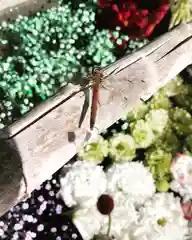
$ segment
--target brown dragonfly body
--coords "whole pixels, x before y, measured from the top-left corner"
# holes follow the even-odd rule
[[[99,89],[101,84],[103,80],[104,75],[103,74],[103,70],[100,68],[94,68],[92,73],[91,80],[93,82],[92,91],[92,100],[91,107],[90,124],[90,130],[94,130],[93,129],[95,125],[97,113],[99,100]]]

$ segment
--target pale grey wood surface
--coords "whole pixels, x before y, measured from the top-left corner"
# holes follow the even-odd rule
[[[65,101],[69,96],[73,92],[79,89],[75,86],[66,89],[50,100],[44,103],[32,111],[28,115],[5,130],[0,137],[9,139],[7,143],[11,144],[17,153],[18,159],[15,163],[18,170],[18,175],[12,177],[11,183],[5,181],[7,174],[5,170],[3,158],[0,155],[0,163],[2,167],[0,182],[0,214],[2,214],[24,196],[25,187],[23,178],[21,174],[22,171],[27,181],[27,192],[29,194],[44,181],[48,178],[74,156],[79,149],[84,143],[88,133],[89,125],[89,109],[81,127],[82,128],[78,128],[80,118],[85,97],[83,92],[79,93]],[[106,76],[105,84],[111,90],[101,89],[100,98],[101,107],[99,109],[96,124],[97,129],[101,131],[107,128],[122,116],[127,111],[134,107],[141,99],[146,100],[158,90],[162,86],[192,62],[192,29],[191,24],[183,24],[175,29],[154,41],[144,48],[133,54],[125,57],[105,68],[104,72]],[[11,156],[6,157],[13,161]],[[15,165],[12,170],[15,171]],[[15,188],[15,192],[11,191]],[[6,152],[7,150],[1,151]]]
[[[58,2],[58,0],[53,0],[49,1],[45,0],[0,0],[0,21],[14,20],[19,15],[24,15],[26,16],[34,13],[40,10],[48,9],[49,8],[53,6],[57,6]]]

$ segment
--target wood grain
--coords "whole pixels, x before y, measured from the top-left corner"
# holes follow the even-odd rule
[[[0,21],[6,21],[15,20],[18,16],[19,15],[27,16],[35,13],[40,10],[44,10],[54,6],[57,6],[58,4],[58,0],[53,0],[49,1],[45,0],[0,0]]]
[[[78,127],[83,105],[85,100],[85,96],[83,92],[77,94],[70,98],[68,97],[79,87],[71,86],[59,93],[53,98],[42,104],[31,112],[25,117],[8,128],[4,129],[0,137],[7,139],[6,142],[12,141],[19,159],[17,168],[23,173],[27,181],[27,192],[29,194],[37,187],[73,157],[79,149],[84,143],[88,135],[89,123],[89,109],[80,129]],[[191,24],[183,24],[151,43],[134,54],[126,56],[105,68],[103,73],[107,76],[105,83],[110,90],[102,89],[100,97],[101,106],[99,110],[96,123],[96,127],[101,131],[107,128],[120,118],[124,113],[137,105],[141,100],[146,100],[184,68],[192,62],[192,29]],[[0,213],[1,215],[24,196],[24,181],[23,177],[13,176],[14,182],[5,182],[7,174],[6,168],[2,168],[0,182],[0,202],[6,202],[8,205],[0,205]],[[12,192],[14,185],[16,190],[17,194]],[[4,165],[1,155],[0,162]],[[2,147],[2,152],[7,151]]]

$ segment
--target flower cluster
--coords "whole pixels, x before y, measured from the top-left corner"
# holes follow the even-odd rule
[[[156,193],[152,198],[145,202],[144,207],[140,208],[139,211],[140,217],[138,223],[135,227],[131,234],[131,239],[138,240],[142,240],[147,239],[151,240],[160,239],[174,239],[178,240],[183,239],[187,239],[188,235],[188,222],[184,219],[180,203],[180,199],[174,197],[172,193]]]
[[[116,26],[120,26],[124,32],[128,33],[129,37],[145,37],[150,36],[157,24],[159,24],[164,17],[167,12],[169,8],[169,0],[158,0],[154,5],[151,1],[149,6],[145,5],[147,4],[142,5],[142,1],[138,0],[122,0],[120,1],[98,0],[99,6],[105,10],[103,14],[107,11],[111,11],[112,18],[111,20],[112,24]]]
[[[97,66],[103,67],[115,61],[119,53],[117,53],[117,47],[122,45],[126,42],[126,48],[122,49],[121,55],[127,50],[133,51],[147,43],[143,40],[129,41],[127,34],[121,34],[119,28],[113,31],[96,29],[96,14],[98,7],[94,0],[90,0],[85,3],[77,3],[75,11],[72,1],[66,4],[59,2],[59,7],[53,8],[43,12],[38,12],[34,17],[21,16],[19,15],[15,22],[10,23],[3,21],[0,26],[0,94],[1,98],[0,111],[0,128],[10,124],[15,120],[19,118],[40,102],[45,100],[56,92],[60,86],[64,86],[70,81],[74,82],[79,77],[88,73],[92,67]],[[112,39],[115,38],[115,43]]]
[[[61,186],[60,193],[68,207],[75,207],[72,220],[81,234],[84,240],[96,239],[100,239],[99,236],[105,236],[109,228],[109,222],[107,214],[110,214],[111,221],[108,237],[118,240],[131,239],[135,240],[140,239],[146,239],[150,240],[159,239],[170,239],[183,240],[188,232],[187,222],[182,215],[182,209],[180,203],[180,199],[176,198],[170,193],[161,193],[155,194],[155,187],[152,175],[149,171],[142,163],[138,162],[116,163],[104,173],[101,167],[86,161],[78,161],[73,164],[66,167],[64,171],[66,173],[61,178]]]
[[[113,162],[125,162],[134,160],[139,158],[143,160],[145,165],[149,167],[155,181],[157,190],[160,192],[165,192],[169,190],[172,175],[170,169],[172,160],[175,156],[177,152],[183,152],[189,155],[192,155],[192,118],[190,108],[186,109],[189,105],[190,98],[192,91],[190,84],[185,84],[181,78],[178,76],[170,82],[164,87],[159,90],[149,101],[140,104],[130,112],[124,115],[120,121],[105,134],[103,134],[102,141],[106,143],[100,146],[100,141],[96,140],[98,145],[97,148],[93,148],[91,143],[81,151],[81,158],[89,160],[89,155],[92,161],[102,163],[104,160],[109,159]],[[175,104],[182,94],[186,96],[180,106],[175,106]],[[102,148],[107,145],[108,147],[104,157]],[[121,132],[118,133],[116,129],[121,129]],[[180,137],[182,137],[184,141],[180,142]]]

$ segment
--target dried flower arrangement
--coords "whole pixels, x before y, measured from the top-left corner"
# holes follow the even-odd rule
[[[148,101],[132,111],[128,113],[113,126],[80,151],[76,163],[65,166],[61,176],[55,176],[42,185],[31,198],[11,209],[0,221],[0,236],[4,239],[64,239],[105,240],[143,240],[171,239],[178,240],[191,239],[192,235],[190,224],[192,217],[191,197],[192,189],[191,185],[192,139],[192,95],[191,84],[183,82],[181,78],[177,77]],[[114,54],[114,50],[121,49],[125,52],[132,52],[148,42],[145,38],[150,35],[166,14],[170,6],[173,13],[170,27],[184,21],[191,19],[190,10],[190,0],[182,0],[172,1],[170,5],[167,0],[158,1],[153,5],[150,0],[148,5],[140,5],[142,1],[138,0],[117,1],[113,0],[87,1],[87,3],[78,3],[75,12],[70,2],[65,4],[60,0],[58,8],[54,8],[44,12],[39,12],[33,17],[25,17],[19,16],[15,23],[9,23],[3,22],[0,27],[0,95],[1,99],[0,108],[0,127],[7,125],[39,103],[55,93],[60,86],[72,80],[78,74],[86,74],[93,65],[104,66],[116,60],[118,54]],[[99,30],[95,22],[98,8],[112,11],[112,29]],[[72,228],[69,220],[65,218],[66,209],[65,205],[72,211],[72,221],[77,229]],[[60,224],[61,234],[59,229],[55,227],[56,222]],[[57,197],[59,192],[65,204]],[[139,37],[136,42],[132,37]],[[51,219],[49,225],[46,219]]]

